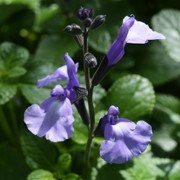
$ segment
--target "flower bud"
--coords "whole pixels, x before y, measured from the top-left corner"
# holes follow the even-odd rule
[[[84,44],[84,38],[82,34],[78,35],[74,35],[72,36],[80,48],[82,49]]]
[[[86,18],[83,23],[85,27],[90,27],[92,22],[92,19],[90,18]]]
[[[77,14],[78,18],[83,21],[87,18],[92,18],[93,14],[93,9],[89,9],[81,7],[78,11]]]
[[[89,31],[92,31],[96,29],[102,25],[105,21],[106,17],[106,15],[98,15],[100,16],[96,16],[96,17],[92,23],[89,29]]]
[[[85,62],[87,66],[87,67],[92,68],[96,67],[97,65],[97,60],[94,55],[88,52],[88,53],[85,54],[84,57]]]
[[[80,26],[76,24],[73,24],[66,26],[64,30],[66,32],[71,35],[77,35],[82,34],[82,31]]]

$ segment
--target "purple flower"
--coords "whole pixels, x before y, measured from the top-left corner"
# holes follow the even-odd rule
[[[165,39],[165,36],[157,32],[153,31],[149,27],[149,26],[144,23],[140,21],[135,20],[135,16],[130,17],[126,16],[123,20],[123,23],[119,31],[117,38],[113,43],[110,49],[102,61],[99,67],[95,73],[92,80],[92,84],[95,86],[97,85],[119,60],[123,57],[124,53],[124,48],[126,43],[143,44],[147,43],[149,41],[147,40]]]
[[[71,105],[74,101],[76,97],[76,93],[73,86],[79,86],[79,83],[76,77],[77,67],[78,69],[78,64],[75,64],[67,53],[64,56],[64,60],[66,65],[57,69],[52,75],[48,76],[43,79],[38,80],[37,84],[38,88],[45,86],[55,81],[65,78],[67,79],[67,87],[63,89],[61,85],[56,85],[51,92],[51,97],[47,99],[39,105],[35,104],[27,108],[24,115],[24,121],[29,129],[32,133],[41,137],[46,135],[46,139],[54,142],[63,141],[71,137],[74,131],[73,126],[74,118],[72,115],[72,107]]]
[[[118,107],[112,106],[108,109],[108,114],[104,116],[101,120],[101,129],[104,134],[105,140],[101,143],[100,150],[100,154],[101,158],[108,162],[112,164],[113,163],[120,164],[125,162],[139,155],[146,150],[148,144],[151,140],[152,134],[152,130],[151,126],[144,121],[139,121],[138,120],[137,125],[133,122],[127,119],[121,118],[115,118],[119,113]]]

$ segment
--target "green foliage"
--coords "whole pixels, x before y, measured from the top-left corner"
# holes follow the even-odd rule
[[[180,124],[180,99],[177,98],[173,96],[165,94],[160,94],[156,95],[156,101],[155,108],[153,114],[154,117],[160,122],[165,123],[169,123]]]
[[[50,172],[42,169],[37,169],[39,170],[35,170],[28,175],[27,180],[57,180],[52,176],[54,175]]]
[[[178,62],[180,62],[180,50],[179,52],[180,46],[180,28],[179,24],[180,20],[180,12],[179,10],[167,9],[165,10],[163,10],[158,14],[153,17],[152,22],[155,30],[165,35],[166,39],[165,41],[161,41],[169,55],[172,59]]]
[[[25,178],[30,171],[29,167],[27,165],[24,160],[22,155],[18,152],[18,150],[11,146],[6,144],[7,143],[1,143],[0,146],[0,175],[1,179],[8,180],[17,180]]]
[[[141,180],[148,179],[148,180],[163,179],[175,180],[178,179],[180,177],[178,172],[179,168],[179,162],[175,162],[169,159],[159,158],[155,158],[153,157],[149,154],[143,154],[145,155],[141,155],[138,157],[133,159],[133,163],[134,163],[133,167],[130,168],[126,170],[120,170],[120,172],[125,179],[126,180]]]
[[[36,56],[37,58],[41,58],[47,61],[48,62],[50,62],[58,67],[64,65],[64,63],[63,58],[65,53],[68,52],[68,54],[72,57],[77,51],[79,49],[72,37],[69,35],[64,33],[63,35],[53,35],[45,37],[41,40],[38,47],[36,51]],[[61,43],[62,42],[64,43]],[[52,48],[49,48],[50,47]]]
[[[61,180],[82,180],[78,175],[73,173],[70,173]]]
[[[21,137],[21,143],[22,149],[26,159],[26,163],[33,169],[43,168],[46,169],[51,169],[51,171],[54,167],[56,158],[56,151],[55,149],[50,142],[31,134],[30,132],[24,132]]]
[[[12,43],[8,42],[5,42],[1,44],[0,49],[0,78],[1,76],[2,80],[5,80],[11,77],[15,77],[20,76],[26,73],[26,70],[22,67],[20,66],[24,65],[27,60],[29,56],[29,55],[28,51],[24,48],[18,46]]]
[[[179,153],[180,145],[180,97],[179,93],[180,87],[179,81],[180,73],[180,8],[178,0],[165,2],[160,0],[155,1],[111,0],[81,0],[77,1],[71,0],[0,0],[0,42],[0,94],[1,116],[0,147],[0,180],[53,180],[57,179],[68,180],[110,180],[164,180],[180,180],[180,157]],[[80,83],[81,87],[85,87],[82,51],[77,45],[72,37],[62,31],[68,24],[76,23],[82,27],[82,23],[78,20],[76,15],[80,6],[94,9],[94,19],[98,14],[107,15],[105,23],[98,29],[89,33],[89,49],[97,58],[98,64],[108,51],[118,34],[124,16],[134,14],[138,20],[148,23],[152,22],[152,29],[165,35],[167,40],[151,42],[145,45],[125,45],[125,55],[104,79],[101,84],[94,88],[93,95],[93,100],[95,108],[95,128],[103,116],[107,114],[108,108],[112,105],[118,106],[120,111],[119,117],[127,118],[134,121],[142,119],[148,120],[153,129],[152,148],[142,154],[123,164],[110,164],[99,158],[99,147],[104,137],[94,137],[92,145],[91,162],[88,172],[82,177],[84,165],[83,163],[84,151],[87,142],[88,128],[83,123],[74,106],[72,106],[75,120],[73,124],[74,132],[72,138],[63,142],[55,143],[47,141],[44,137],[40,138],[30,133],[24,123],[23,118],[25,109],[32,104],[40,104],[49,97],[52,88],[57,84],[67,87],[67,79],[60,80],[40,89],[37,89],[37,80],[51,74],[59,67],[65,64],[63,59],[64,53],[68,52],[75,62],[79,62],[77,77]],[[90,70],[91,78],[97,68]],[[84,99],[88,110],[87,98]]]
[[[138,62],[133,68],[133,72],[136,73],[140,74],[142,76],[147,78],[151,81],[153,85],[160,85],[168,82],[176,78],[180,75],[180,63],[178,62],[172,61],[167,55],[161,44],[158,42],[151,42],[143,53],[141,57],[138,56]]]
[[[121,78],[115,81],[111,88],[108,90],[107,95],[100,102],[97,106],[97,109],[107,109],[112,105],[119,107],[120,114],[119,115],[120,117],[127,118],[133,120],[137,120],[141,118],[146,115],[150,114],[154,106],[155,101],[155,97],[153,88],[151,84],[148,80],[137,75],[129,75]]]
[[[7,102],[15,95],[16,91],[16,86],[14,85],[4,84],[0,84],[0,104],[3,104]]]

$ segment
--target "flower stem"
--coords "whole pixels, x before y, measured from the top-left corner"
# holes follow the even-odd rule
[[[94,109],[93,102],[93,92],[90,86],[90,74],[88,66],[87,68],[85,61],[84,64],[84,68],[85,76],[86,88],[88,92],[88,102],[90,118],[90,125],[88,134],[88,138],[86,146],[84,162],[84,176],[87,173],[89,166],[90,155],[91,151],[91,147],[93,136],[94,129],[95,123]],[[84,47],[83,54],[87,53],[88,51],[88,32],[86,27],[84,27]]]

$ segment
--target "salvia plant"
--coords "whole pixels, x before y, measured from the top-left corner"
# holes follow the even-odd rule
[[[67,86],[64,88],[59,84],[54,87],[50,93],[50,97],[40,104],[41,105],[34,104],[27,108],[24,114],[24,121],[31,132],[40,137],[45,136],[47,140],[54,142],[64,141],[70,138],[74,132],[73,123],[76,119],[73,116],[72,106],[75,105],[81,117],[83,122],[87,127],[88,131],[87,138],[87,142],[84,154],[84,161],[82,169],[84,179],[89,169],[89,164],[91,160],[91,147],[94,136],[102,136],[105,138],[100,145],[100,157],[111,164],[113,163],[120,164],[130,160],[145,151],[151,139],[153,133],[150,125],[142,120],[138,121],[136,124],[131,120],[124,118],[119,118],[119,109],[112,104],[109,108],[107,114],[101,118],[96,128],[95,125],[95,116],[93,100],[93,90],[118,62],[123,57],[125,45],[127,43],[144,44],[148,42],[148,40],[165,39],[165,36],[149,28],[149,26],[142,22],[136,20],[134,15],[127,16],[123,19],[123,23],[119,31],[117,38],[113,43],[106,55],[103,59],[98,67],[97,66],[97,62],[96,57],[88,51],[88,34],[100,27],[105,21],[106,15],[99,15],[93,19],[93,9],[88,9],[82,6],[77,13],[77,16],[82,23],[84,28],[83,31],[78,24],[69,25],[63,30],[72,35],[78,44],[82,48],[83,54],[82,63],[84,63],[84,72],[86,88],[82,88],[76,76],[78,69],[78,63],[75,63],[69,55],[65,52],[64,59],[65,65],[57,69],[53,74],[49,75],[44,78],[37,81],[37,87],[40,88],[46,86],[54,81],[58,81],[64,78],[67,79]],[[92,79],[90,77],[90,68],[97,68]],[[87,110],[84,102],[84,98],[87,98],[88,104],[88,110]]]
[[[87,1],[79,0],[0,0],[0,7],[0,145],[0,180],[149,180],[180,180],[180,174],[180,104],[179,93],[180,85],[179,81],[180,73],[180,11],[172,8],[180,8],[177,0],[171,1],[158,1],[96,0]],[[169,6],[172,9],[164,9]]]

